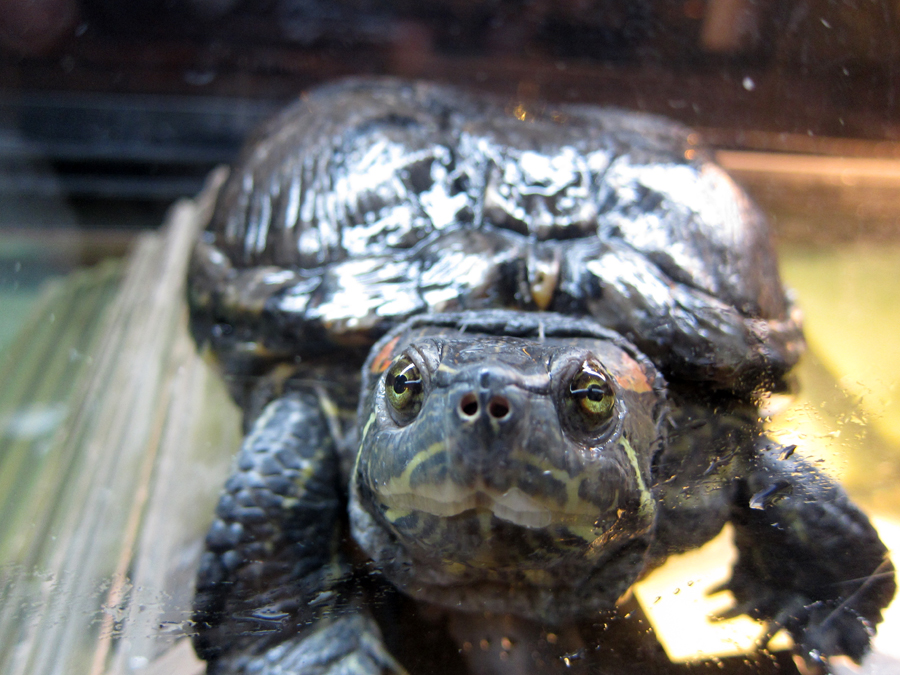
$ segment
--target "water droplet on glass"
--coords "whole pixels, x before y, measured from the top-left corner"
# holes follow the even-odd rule
[[[786,496],[791,494],[793,490],[791,483],[785,480],[779,480],[768,487],[754,494],[750,501],[749,505],[751,509],[759,510],[763,510],[775,504]]]

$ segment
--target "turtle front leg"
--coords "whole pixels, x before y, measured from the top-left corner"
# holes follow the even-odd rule
[[[339,484],[339,462],[327,417],[315,393],[301,392],[287,395],[269,404],[251,429],[238,454],[236,468],[227,481],[206,540],[206,550],[201,561],[194,604],[195,649],[209,663],[208,672],[217,674],[258,673],[320,675],[382,675],[404,673],[382,644],[380,632],[356,594],[340,549],[341,513],[346,508]]]
[[[885,547],[866,516],[849,499],[842,488],[807,463],[761,438],[756,452],[738,480],[731,514],[739,556],[727,587],[738,599],[733,614],[744,613],[769,622],[771,630],[784,626],[794,638],[796,650],[813,672],[828,671],[828,657],[844,654],[859,662],[867,651],[876,624],[881,620],[881,611],[890,601],[896,589],[894,570]]]

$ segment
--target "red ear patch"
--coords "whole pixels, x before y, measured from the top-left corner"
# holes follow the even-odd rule
[[[401,336],[396,336],[384,346],[373,360],[370,369],[371,374],[379,374],[385,371],[389,366],[393,359],[393,352]]]
[[[646,373],[637,362],[627,356],[623,356],[620,362],[613,372],[616,382],[621,388],[630,390],[638,393],[642,393],[652,391],[653,387]]]

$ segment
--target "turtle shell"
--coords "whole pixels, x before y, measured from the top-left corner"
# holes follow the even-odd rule
[[[214,215],[193,256],[190,287],[195,333],[234,361],[307,357],[355,346],[365,350],[392,327],[416,314],[487,309],[541,310],[593,318],[639,346],[671,381],[687,381],[742,394],[776,386],[804,349],[800,321],[782,287],[766,219],[744,192],[711,160],[688,129],[655,116],[583,105],[526,104],[467,93],[449,87],[390,79],[354,79],[314,89],[269,122],[251,139],[220,193]]]

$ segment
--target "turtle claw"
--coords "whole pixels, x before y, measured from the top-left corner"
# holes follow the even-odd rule
[[[795,639],[797,646],[796,651],[811,664],[821,663],[827,666],[828,656],[845,655],[859,664],[869,648],[870,641],[875,632],[871,623],[849,607],[821,602],[817,602],[804,608],[807,613]]]
[[[708,589],[705,594],[708,597],[712,596],[725,592],[731,592],[736,599],[735,602],[728,607],[713,613],[709,618],[714,621],[724,621],[733,619],[746,614],[755,618],[759,616],[758,611],[759,603],[757,598],[741,599],[741,594],[736,591],[734,577]]]
[[[776,620],[770,620],[765,622],[763,631],[757,641],[757,646],[761,649],[766,649],[775,636],[783,627],[785,626]]]
[[[708,597],[716,595],[723,592],[731,590],[730,583],[729,581],[723,581],[723,582],[714,586],[710,588],[705,591],[705,595]]]
[[[794,660],[802,675],[826,675],[832,672],[829,662],[830,657],[844,655],[859,664],[867,652],[874,632],[873,626],[858,613],[848,607],[820,601],[810,603],[798,595],[782,598],[783,605],[774,618],[768,620],[757,644],[761,647],[766,647],[779,631],[786,628],[794,640]],[[761,612],[750,609],[746,613],[752,616],[759,616]]]
[[[794,653],[793,660],[798,671],[803,675],[827,675],[832,672],[826,659],[817,653],[812,653],[805,655]]]
[[[842,654],[859,663],[867,651],[874,632],[872,625],[857,612],[847,606],[835,602],[813,601],[799,593],[777,591],[743,569],[737,569],[730,580],[708,591],[708,595],[728,590],[734,594],[736,603],[712,616],[713,620],[728,620],[744,614],[766,622],[757,643],[761,648],[766,647],[779,630],[786,629],[791,635],[795,644],[795,658],[803,675],[824,675],[831,672],[828,658]]]

